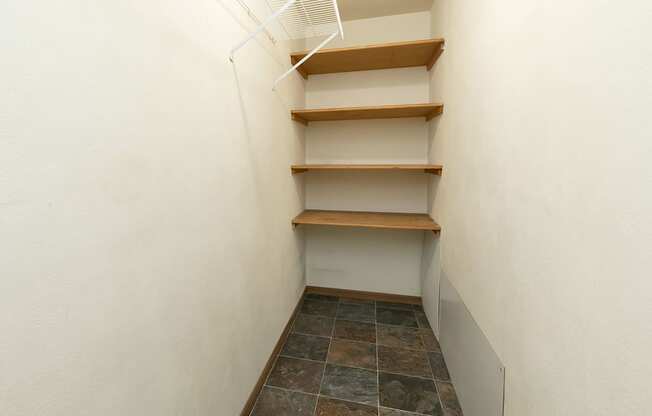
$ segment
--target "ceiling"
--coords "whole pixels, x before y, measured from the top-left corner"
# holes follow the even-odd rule
[[[430,10],[432,6],[433,0],[337,0],[341,16],[343,20],[351,20],[391,15],[410,13]]]

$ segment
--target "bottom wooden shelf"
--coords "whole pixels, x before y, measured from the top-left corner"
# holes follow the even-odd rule
[[[341,211],[306,210],[293,219],[293,225],[321,225],[370,228],[391,229],[418,230],[432,231],[439,234],[441,227],[433,221],[429,215],[425,214],[397,213],[363,212]]]

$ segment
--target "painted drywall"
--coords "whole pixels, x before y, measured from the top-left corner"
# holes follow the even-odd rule
[[[648,415],[652,406],[649,377],[652,372],[652,282],[650,278],[652,267],[652,118],[648,115],[652,104],[652,51],[648,41],[652,36],[652,5],[645,1],[609,2],[509,0],[503,1],[434,0],[433,34],[446,36],[447,48],[433,71],[432,96],[445,102],[445,113],[432,127],[431,161],[445,164],[444,176],[431,191],[433,202],[432,214],[444,226],[440,243],[441,267],[506,367],[506,416],[573,415]],[[458,391],[464,388],[464,380],[452,373]]]
[[[382,230],[358,230],[334,229],[311,227],[306,236],[306,279],[310,285],[420,296],[421,265],[423,232],[405,232]],[[306,129],[306,163],[426,163],[428,156],[428,124],[422,119],[397,119],[326,122],[311,123]],[[427,212],[430,175],[391,173],[352,174],[348,173],[332,174],[308,173],[305,180],[307,208],[316,209],[397,212]],[[429,102],[429,76],[425,68],[421,67],[310,76],[306,84],[306,106],[310,108],[415,103]],[[336,41],[331,46],[347,46],[428,38],[430,31],[430,12],[424,12],[378,18],[348,21],[344,25],[345,39]],[[310,40],[307,45],[312,46],[316,40]]]
[[[304,207],[301,178],[290,175],[289,165],[303,159],[303,129],[289,119],[289,109],[304,105],[302,79],[295,74],[274,94],[271,81],[290,63],[284,45],[273,46],[264,35],[240,51],[233,65],[228,60],[229,49],[254,25],[234,1],[171,2],[167,1],[56,2],[7,0],[0,3],[0,44],[3,54],[0,87],[0,411],[3,416],[48,415],[237,415],[250,393],[304,286],[301,232],[293,231],[289,220]]]

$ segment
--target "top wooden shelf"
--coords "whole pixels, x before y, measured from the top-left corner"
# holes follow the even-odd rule
[[[297,69],[305,79],[311,74],[321,74],[407,67],[425,66],[429,71],[443,51],[444,39],[429,39],[425,40],[369,45],[357,47],[326,49],[316,53]],[[291,64],[295,64],[308,54],[308,51],[291,54]]]

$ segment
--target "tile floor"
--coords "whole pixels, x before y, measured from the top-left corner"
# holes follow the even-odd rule
[[[416,416],[421,415],[462,416],[461,410],[436,338],[420,306],[392,303],[356,300],[308,293],[304,298],[290,334],[257,400],[251,416]]]

